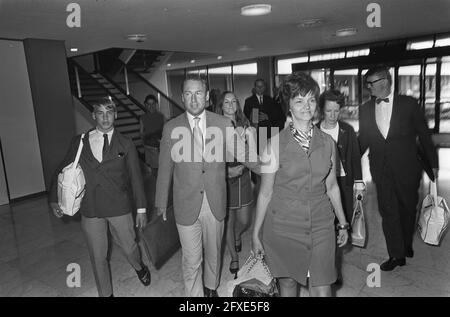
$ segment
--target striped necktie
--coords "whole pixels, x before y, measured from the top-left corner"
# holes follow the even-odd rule
[[[195,147],[203,156],[203,134],[201,129],[199,125],[200,119],[199,117],[194,117],[195,125],[193,129],[194,141]]]

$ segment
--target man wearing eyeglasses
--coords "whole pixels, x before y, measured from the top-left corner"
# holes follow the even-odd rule
[[[418,190],[422,174],[422,167],[420,161],[426,162],[430,167],[429,177],[436,180],[438,169],[438,157],[422,111],[414,98],[402,95],[398,95],[393,92],[391,75],[387,67],[376,67],[368,70],[365,76],[365,81],[371,94],[372,99],[359,108],[359,140],[362,154],[369,148],[370,171],[377,190],[379,210],[382,218],[382,227],[386,241],[389,259],[379,267],[384,271],[390,271],[399,266],[406,265],[405,257],[413,258],[413,236],[416,225],[416,208],[418,201]],[[418,158],[418,144],[423,150],[423,159]]]

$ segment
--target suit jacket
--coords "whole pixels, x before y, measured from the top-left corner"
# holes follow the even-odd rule
[[[189,143],[193,150],[194,142],[186,112],[179,116],[167,122],[164,127],[160,148],[159,164],[155,202],[155,207],[167,208],[170,186],[173,178],[173,203],[176,222],[181,225],[191,225],[197,220],[201,206],[204,192],[205,192],[212,212],[217,220],[221,221],[225,218],[227,198],[226,187],[226,161],[233,161],[226,157],[227,149],[226,141],[221,143],[223,156],[216,160],[204,159],[200,162],[194,162],[191,154],[190,159],[184,161],[180,159],[178,148],[184,137],[189,139],[184,144]],[[225,141],[226,128],[234,129],[230,120],[220,115],[206,111],[206,128],[220,129]],[[208,148],[208,143],[213,140],[209,136],[206,130],[205,148]],[[252,168],[258,167],[258,162],[244,164]],[[180,136],[179,132],[187,132],[185,136]],[[229,144],[228,149],[232,151],[233,147]]]
[[[259,125],[261,127],[279,127],[280,130],[284,128],[284,125],[286,118],[282,109],[280,105],[271,97],[267,95],[263,95],[263,105],[261,106],[259,105],[259,101],[256,95],[252,95],[252,96],[246,99],[244,107],[244,113],[251,123],[251,116],[253,108],[256,108],[268,115],[268,120],[260,122]]]
[[[393,98],[393,105],[389,131],[386,140],[382,135],[378,128],[375,117],[375,100],[373,99],[361,106],[359,112],[359,131],[360,153],[363,154],[369,148],[370,169],[374,182],[377,183],[382,176],[384,165],[386,164],[391,168],[394,178],[402,184],[415,186],[420,181],[422,169],[418,157],[418,148],[416,142],[417,138],[424,150],[424,154],[432,167],[437,169],[438,165],[437,154],[433,143],[423,114],[417,102],[414,98],[407,96],[395,94]]]
[[[336,162],[341,162],[344,169],[346,176],[346,180],[345,178],[346,185],[351,186],[353,185],[355,180],[362,180],[361,155],[357,136],[352,126],[343,121],[339,121],[339,125],[338,140],[336,144],[337,148],[336,155]],[[340,168],[336,168],[337,176],[341,176],[340,173]],[[317,123],[317,126],[320,130],[321,121]]]
[[[109,150],[101,162],[97,161],[92,152],[89,140],[89,133],[93,129],[86,133],[83,139],[83,149],[81,154],[79,163],[83,171],[86,181],[85,194],[81,204],[80,211],[84,217],[111,217],[123,215],[131,212],[133,208],[146,208],[147,206],[141,169],[137,151],[132,141],[115,129],[110,142]],[[58,202],[57,193],[57,177],[61,170],[75,159],[81,136],[81,135],[74,137],[67,153],[64,159],[54,175],[50,191],[49,202]]]

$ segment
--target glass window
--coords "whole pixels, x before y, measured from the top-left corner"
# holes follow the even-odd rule
[[[435,125],[435,113],[436,91],[436,64],[427,64],[425,70],[425,116],[427,124],[430,129],[434,129]]]
[[[441,66],[441,86],[440,107],[440,122],[439,133],[450,133],[450,60],[447,62],[443,62]]]
[[[343,121],[347,122],[355,127],[358,120],[359,93],[358,90],[358,69],[346,69],[342,70],[336,70],[334,73],[334,88],[342,93],[345,97],[345,105],[341,108],[340,117]]]
[[[300,63],[304,63],[308,62],[308,57],[306,56],[302,56],[300,57],[285,59],[281,59],[277,61],[277,74],[280,75],[287,75],[292,73],[292,64]]]
[[[251,96],[253,87],[254,87],[254,82],[257,78],[257,63],[251,63],[249,64],[233,65],[233,76],[234,90],[235,94],[239,101],[243,111],[244,102],[247,97]],[[270,91],[266,91],[267,94],[270,94]],[[269,87],[266,88],[269,89]]]
[[[210,90],[215,89],[221,92],[228,90],[232,90],[231,65],[230,66],[226,66],[210,68],[208,69],[209,81],[209,88]]]
[[[402,94],[414,97],[414,98],[419,99],[420,97],[420,77],[421,65],[411,65],[409,66],[403,66],[399,67],[398,74],[399,85],[398,86],[399,94]]]
[[[326,60],[331,60],[336,59],[345,58],[345,52],[334,52],[332,53],[318,54],[310,55],[310,62]]]

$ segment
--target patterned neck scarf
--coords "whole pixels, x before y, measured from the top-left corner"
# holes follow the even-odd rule
[[[301,131],[295,128],[292,122],[290,124],[290,130],[294,138],[307,154],[310,146],[310,142],[312,138],[313,132],[313,127],[312,123],[308,131],[306,132]]]

